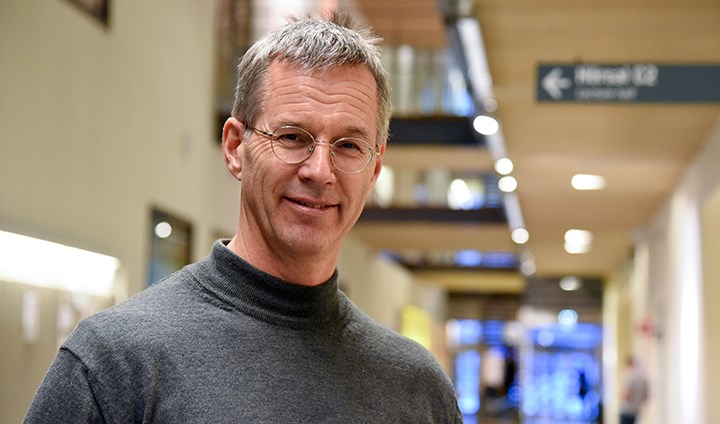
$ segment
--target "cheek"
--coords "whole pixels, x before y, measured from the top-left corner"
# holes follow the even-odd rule
[[[260,185],[254,189],[261,190],[263,181],[267,180],[277,169],[276,159],[271,150],[269,145],[257,144],[250,148],[246,148],[243,152],[243,183],[247,185],[249,183],[258,184]]]
[[[272,182],[272,162],[264,154],[259,157],[246,152],[244,159],[242,178],[242,192],[245,193],[245,197],[257,207],[264,203],[262,199],[268,191],[270,189],[275,186]]]
[[[364,207],[367,197],[372,187],[371,181],[363,181],[362,183],[358,183],[350,187],[347,187],[346,192],[354,209],[356,209],[356,214],[359,215]]]

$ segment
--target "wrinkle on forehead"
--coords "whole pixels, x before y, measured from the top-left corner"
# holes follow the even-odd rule
[[[299,126],[307,131],[305,119],[314,114],[325,116],[334,115],[341,118],[342,125],[338,129],[349,135],[361,136],[366,139],[373,139],[377,129],[377,107],[375,82],[370,71],[363,66],[357,65],[347,65],[323,71],[305,69],[291,62],[274,62],[267,75],[264,104],[265,124],[272,126],[267,130],[273,130],[283,125]]]

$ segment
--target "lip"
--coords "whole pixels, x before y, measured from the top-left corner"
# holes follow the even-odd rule
[[[312,210],[321,211],[327,210],[333,208],[337,206],[337,204],[315,199],[285,197],[288,201],[303,208]]]

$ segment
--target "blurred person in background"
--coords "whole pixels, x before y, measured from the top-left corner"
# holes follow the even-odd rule
[[[222,148],[227,169],[243,185],[236,233],[231,240],[218,240],[206,258],[181,270],[126,301],[83,321],[61,348],[40,387],[26,417],[26,423],[196,423],[200,422],[295,423],[461,423],[452,383],[426,349],[369,319],[339,290],[336,265],[342,241],[357,220],[380,171],[387,140],[391,110],[388,77],[380,62],[379,41],[369,30],[356,28],[347,15],[333,14],[327,17],[294,19],[257,41],[240,60],[233,115],[223,125]]]
[[[621,391],[620,420],[620,424],[635,424],[639,413],[648,397],[648,383],[643,371],[635,358],[631,356],[626,359],[626,368]]]

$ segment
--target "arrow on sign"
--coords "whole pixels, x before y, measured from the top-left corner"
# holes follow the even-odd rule
[[[562,69],[555,67],[541,81],[542,88],[555,100],[562,98],[562,90],[570,88],[573,85],[570,79],[562,77]]]

